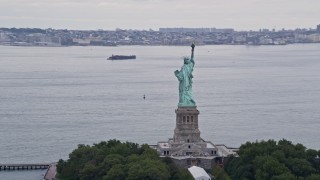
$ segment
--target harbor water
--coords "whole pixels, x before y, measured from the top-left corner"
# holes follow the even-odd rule
[[[91,144],[112,139],[151,144],[172,138],[175,125],[175,111],[178,101],[178,82],[173,72],[182,66],[184,56],[190,56],[190,46],[131,46],[109,47],[18,47],[0,46],[0,163],[49,163],[64,159],[80,144]],[[278,140],[284,138],[295,143],[301,143],[308,148],[320,149],[319,133],[320,123],[320,44],[297,44],[282,46],[195,46],[195,66],[193,74],[193,93],[199,112],[199,126],[202,138],[211,141],[215,144],[225,144],[232,147],[238,147],[247,141],[265,140],[272,139]],[[40,179],[43,171],[6,172],[0,170],[0,179]],[[126,55],[137,55],[135,60],[112,61],[106,59],[113,54]]]

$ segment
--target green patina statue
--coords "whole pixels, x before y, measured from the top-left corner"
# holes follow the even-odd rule
[[[179,81],[179,101],[178,106],[181,107],[192,107],[196,106],[196,104],[193,98],[192,87],[192,81],[193,75],[192,75],[194,64],[195,64],[194,59],[194,51],[195,45],[194,43],[190,46],[192,47],[191,54],[191,58],[185,57],[184,58],[184,63],[180,70],[181,71],[177,70],[174,72]]]

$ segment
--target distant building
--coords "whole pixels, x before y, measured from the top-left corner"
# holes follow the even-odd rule
[[[317,32],[320,33],[320,24],[318,25],[317,26]]]
[[[5,32],[1,32],[0,30],[0,42],[5,42],[10,40],[6,34]]]
[[[73,38],[73,43],[77,45],[83,46],[87,46],[90,45],[90,39],[83,39],[77,38]]]
[[[320,34],[309,34],[311,35],[307,35],[307,38],[308,42],[315,43],[319,43],[320,41]]]
[[[168,33],[184,33],[188,32],[205,33],[230,33],[234,32],[234,29],[230,28],[221,29],[211,28],[159,28],[160,33],[161,32]]]
[[[295,41],[301,43],[319,43],[320,41],[320,34],[312,34],[308,35],[304,34],[295,34]]]

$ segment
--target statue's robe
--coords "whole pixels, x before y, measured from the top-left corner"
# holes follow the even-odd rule
[[[195,101],[193,100],[192,87],[192,80],[193,76],[192,73],[194,65],[194,61],[192,59],[189,64],[184,64],[181,69],[177,74],[176,72],[176,77],[178,78],[179,82],[179,102],[178,106],[195,106]]]

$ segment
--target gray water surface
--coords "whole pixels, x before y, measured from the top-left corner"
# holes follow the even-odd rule
[[[166,140],[172,136],[175,125],[175,109],[178,102],[178,82],[173,72],[181,67],[183,62],[182,57],[190,54],[190,47],[140,46],[102,47],[14,47],[0,46],[0,163],[31,163],[56,162],[61,158],[66,159],[69,153],[80,144],[91,144],[115,138],[124,141],[153,144],[161,140]],[[195,62],[193,90],[197,105],[200,112],[199,123],[202,138],[217,144],[223,143],[229,146],[237,147],[248,141],[273,139],[278,140],[283,138],[303,144],[309,148],[320,149],[319,133],[320,121],[320,44],[298,44],[283,46],[197,46],[195,50]],[[137,55],[137,60],[117,61],[109,61],[105,59],[113,54]],[[1,179],[8,173],[0,172]],[[145,93],[146,99],[142,98]]]

